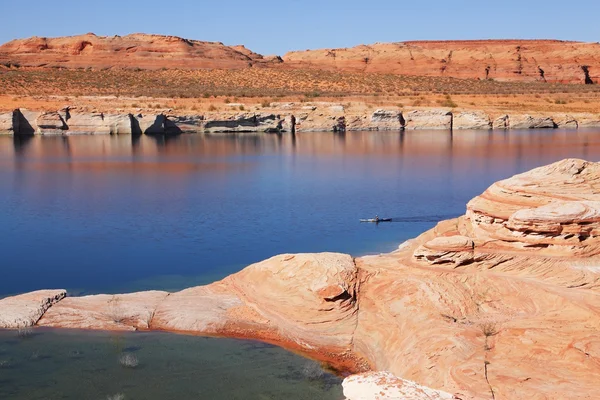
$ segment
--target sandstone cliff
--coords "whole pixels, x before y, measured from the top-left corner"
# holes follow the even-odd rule
[[[362,45],[351,48],[311,50],[289,52],[282,58],[275,56],[265,57],[241,46],[229,46],[216,42],[205,42],[170,36],[144,34],[104,37],[89,33],[84,35],[53,38],[34,37],[14,40],[0,46],[0,64],[7,66],[84,68],[195,69],[217,68],[222,69],[238,69],[250,67],[266,67],[296,69],[310,68],[340,71],[426,76],[505,81],[534,81],[558,83],[592,84],[600,81],[600,44],[551,40],[483,40],[461,41],[419,41]]]
[[[390,372],[347,379],[345,386],[349,399],[398,398],[435,399],[595,399],[600,388],[597,378],[600,373],[600,245],[600,164],[569,158],[496,183],[468,203],[465,216],[439,223],[435,228],[404,244],[394,253],[358,258],[333,253],[282,255],[251,266],[217,283],[176,293],[148,292],[110,296],[92,296],[60,300],[62,291],[18,296],[0,300],[0,327],[16,328],[24,324],[57,327],[104,329],[156,329],[179,332],[253,338],[295,349],[353,373],[368,369]]]
[[[149,69],[172,68],[187,69],[210,68],[243,68],[272,61],[241,46],[226,46],[221,43],[190,40],[172,36],[137,34],[122,36],[103,37],[89,33],[84,35],[53,38],[34,37],[15,40],[0,46],[0,63],[7,65],[78,68],[107,68],[116,67]]]
[[[389,73],[394,74],[428,76],[440,76],[475,79],[493,79],[501,81],[533,81],[589,84],[598,82],[600,78],[600,43],[571,42],[551,40],[474,40],[472,41],[424,41],[389,43],[378,43],[371,45],[362,45],[351,48],[313,50],[289,52],[283,58],[288,68],[314,68],[343,71]]]
[[[459,130],[558,129],[600,128],[600,117],[590,113],[555,114],[541,113],[536,115],[515,113],[507,114],[494,118],[482,111],[423,108],[404,111],[392,108],[360,111],[346,109],[343,105],[324,102],[305,103],[271,103],[268,109],[239,112],[231,111],[184,115],[179,115],[172,112],[156,113],[139,110],[135,113],[115,113],[89,112],[66,108],[59,111],[38,111],[19,109],[10,112],[0,113],[0,134],[32,134],[55,135],[90,134],[170,134],[259,133],[345,131]]]

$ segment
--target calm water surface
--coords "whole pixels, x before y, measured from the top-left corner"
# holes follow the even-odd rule
[[[341,400],[343,397],[339,378],[323,371],[317,363],[299,357],[279,348],[255,342],[195,337],[153,333],[117,334],[69,331],[36,330],[33,337],[21,339],[12,332],[0,332],[0,400],[56,400],[60,399],[91,400],[123,399],[156,400],[184,399],[229,400]],[[123,354],[132,354],[139,364],[134,368],[124,368],[119,361]]]
[[[284,135],[211,137],[186,135],[175,137],[88,136],[15,138],[0,136],[0,227],[1,233],[0,296],[43,288],[65,288],[76,294],[154,289],[174,290],[219,279],[252,263],[283,252],[339,251],[356,255],[391,251],[405,240],[424,232],[439,220],[463,214],[468,200],[499,179],[568,157],[600,160],[600,131],[531,131],[516,132],[466,132],[348,133],[342,136],[329,133],[298,134],[296,138]],[[0,332],[0,399],[103,399],[121,393],[128,399],[341,399],[340,380],[322,371],[316,364],[280,349],[250,342],[156,334],[116,335],[71,332],[39,331],[32,338],[19,340],[13,332]],[[141,363],[135,370],[124,369],[116,362],[122,352],[134,352]],[[359,224],[358,219],[376,215],[395,218],[397,222],[381,224]]]
[[[364,132],[335,135],[331,133],[300,133],[295,140],[285,135],[211,137],[184,135],[176,137],[86,136],[17,138],[0,136],[0,221],[2,253],[0,295],[44,288],[65,288],[77,293],[114,292],[147,289],[173,290],[221,278],[252,263],[285,252],[339,251],[356,255],[388,251],[435,225],[435,221],[462,214],[468,201],[495,181],[569,156],[596,160],[600,159],[600,131],[533,130],[514,132],[440,132],[424,131],[401,133]],[[401,222],[375,225],[358,223],[358,219],[375,215],[398,218]]]

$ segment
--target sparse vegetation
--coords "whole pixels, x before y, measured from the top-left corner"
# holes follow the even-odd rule
[[[17,336],[21,339],[26,339],[32,337],[34,333],[33,329],[30,327],[22,327],[17,329]]]
[[[438,100],[438,104],[443,107],[455,108],[458,107],[458,104],[454,102],[449,94],[446,94],[444,99],[442,100]]]
[[[125,314],[121,303],[121,299],[117,296],[113,296],[108,302],[108,306],[107,317],[112,321],[116,323],[122,323],[125,319]]]
[[[495,323],[491,322],[485,322],[480,325],[482,332],[486,338],[488,338],[492,336],[495,336],[498,332],[497,328]]]
[[[130,368],[132,369],[138,367],[139,363],[137,356],[132,353],[123,353],[119,358],[119,364],[125,368]]]

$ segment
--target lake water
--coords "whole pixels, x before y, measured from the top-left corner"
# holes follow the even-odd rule
[[[122,136],[0,137],[0,225],[1,233],[0,296],[44,288],[64,288],[75,294],[106,292],[111,293],[150,289],[176,290],[217,280],[252,263],[280,253],[336,251],[357,255],[392,251],[402,242],[434,226],[437,221],[463,214],[466,202],[499,179],[568,157],[576,157],[596,161],[600,160],[600,131],[532,130],[528,131],[460,132],[421,131],[409,132],[304,133],[296,135],[138,137]],[[279,349],[246,342],[152,334],[143,334],[114,338],[109,335],[43,331],[28,340],[17,339],[13,332],[0,332],[0,375],[0,398],[64,399],[97,398],[123,393],[129,398],[299,399],[304,398],[340,399],[339,381],[327,374],[311,379],[315,369],[302,358]],[[127,343],[139,356],[140,368],[133,370],[122,369],[112,348],[114,340]],[[395,218],[393,223],[361,224],[359,219],[376,215]]]
[[[14,332],[0,331],[0,400],[57,400],[62,399],[85,400],[155,400],[185,399],[228,400],[339,400],[343,399],[340,379],[323,371],[317,363],[307,360],[276,347],[256,342],[151,333],[124,334],[68,331],[36,330],[33,336],[25,339],[17,337]],[[135,368],[124,367],[119,361],[124,354],[131,354],[138,363]]]
[[[600,159],[600,131],[533,130],[529,131],[459,132],[420,131],[403,133],[360,132],[337,135],[330,133],[304,133],[295,137],[270,135],[214,137],[189,134],[175,137],[87,136],[13,138],[0,136],[0,228],[3,232],[0,295],[46,288],[65,288],[74,293],[116,292],[149,289],[174,290],[219,279],[252,263],[285,252],[339,251],[356,255],[392,251],[400,243],[432,227],[436,221],[465,213],[465,204],[495,181],[569,156],[596,160]],[[359,218],[375,216],[398,218],[399,223],[359,224]]]

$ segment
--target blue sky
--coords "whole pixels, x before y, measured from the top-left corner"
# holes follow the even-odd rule
[[[287,51],[331,47],[347,47],[365,43],[435,39],[523,38],[545,38],[587,41],[600,41],[600,1],[582,0],[575,2],[548,0],[445,1],[431,0],[408,1],[394,0],[361,1],[349,0],[288,0],[284,1],[266,0],[166,1],[148,0],[144,1],[104,0],[90,2],[81,0],[41,1],[16,1],[2,0],[0,7],[3,17],[0,26],[0,44],[13,39],[34,36],[61,36],[92,32],[101,35],[125,34],[139,32],[175,35],[198,40],[221,41],[228,45],[241,44],[262,54],[283,54]]]

